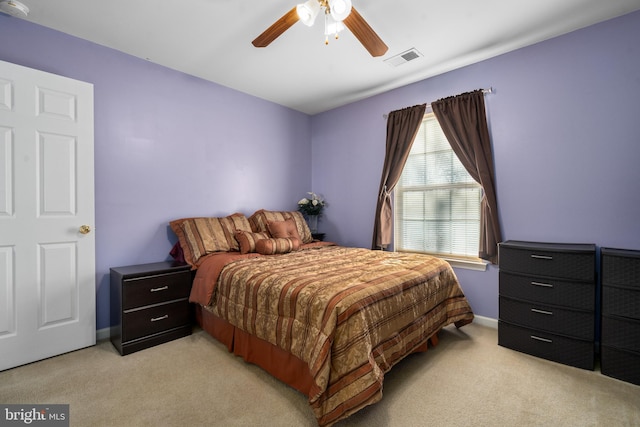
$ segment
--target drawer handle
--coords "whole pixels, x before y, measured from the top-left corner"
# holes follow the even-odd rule
[[[532,308],[531,311],[532,312],[540,314],[549,315],[553,315],[553,312],[543,310]]]
[[[534,335],[531,335],[530,338],[535,340],[548,343],[552,343],[553,341],[549,339],[538,337]]]
[[[543,260],[553,260],[553,257],[551,256],[541,255],[537,255],[533,254],[532,253],[531,258]]]
[[[151,322],[155,322],[163,320],[168,319],[169,316],[167,315],[165,315],[160,317],[154,318],[153,319],[152,317]]]
[[[540,287],[553,288],[553,285],[551,284],[538,282],[532,281],[531,284],[532,285]]]
[[[150,289],[150,292],[155,292],[167,290],[170,288],[167,286],[162,286],[164,287],[154,288]]]

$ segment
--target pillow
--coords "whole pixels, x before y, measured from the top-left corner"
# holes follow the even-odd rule
[[[181,240],[181,245],[185,254],[185,260],[187,251],[191,253],[193,264],[197,263],[201,257],[216,252],[227,252],[231,250],[229,242],[229,231],[221,218],[192,218],[181,223],[180,227],[182,232],[184,243]]]
[[[301,244],[300,240],[297,238],[270,238],[268,239],[261,239],[256,242],[256,251],[262,255],[266,255],[283,254],[298,250]]]
[[[229,242],[231,250],[238,251],[240,250],[238,243],[235,237],[235,232],[239,230],[249,232],[253,231],[252,230],[249,222],[245,215],[241,213],[235,213],[224,218],[225,224],[229,230]]]
[[[170,252],[170,255],[173,259],[182,264],[185,264],[186,262],[182,248],[179,241],[175,243]]]
[[[241,254],[256,252],[256,243],[260,240],[269,239],[270,237],[268,233],[264,232],[260,232],[256,233],[239,230],[235,232],[235,237],[239,245],[240,250]]]
[[[304,243],[308,243],[314,241],[310,230],[302,214],[298,211],[270,211],[262,209],[255,212],[248,218],[248,220],[254,232],[268,232],[267,224],[271,221],[283,221],[287,219],[293,219],[295,223],[300,239]]]
[[[202,256],[215,252],[224,252],[232,250],[239,250],[238,242],[235,238],[234,234],[237,229],[242,229],[247,231],[251,231],[251,227],[246,217],[240,213],[236,213],[226,217],[211,217],[183,218],[171,221],[170,226],[178,238],[178,241],[182,249],[185,262],[194,267]]]
[[[295,221],[291,218],[283,221],[271,221],[267,223],[267,228],[270,234],[274,238],[294,238],[300,240],[300,237],[296,225]]]

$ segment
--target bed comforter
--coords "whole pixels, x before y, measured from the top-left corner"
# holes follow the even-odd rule
[[[335,246],[326,246],[281,255],[267,256],[228,254],[209,257],[199,268],[193,286],[191,300],[209,308],[218,316],[239,328],[293,354],[308,364],[314,382],[308,398],[320,426],[329,425],[381,399],[384,373],[443,327],[454,322],[459,327],[473,321],[473,313],[449,264],[441,259],[424,255],[376,251]]]

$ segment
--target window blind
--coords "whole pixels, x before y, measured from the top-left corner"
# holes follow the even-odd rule
[[[466,171],[451,148],[434,115],[429,113],[422,122],[401,177],[395,189],[395,250],[414,251],[468,257],[477,257],[479,244],[481,187]]]

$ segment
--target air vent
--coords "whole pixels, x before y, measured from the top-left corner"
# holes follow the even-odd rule
[[[397,67],[406,63],[414,60],[419,58],[423,56],[417,49],[413,48],[402,53],[387,59],[383,61],[391,65],[389,66]]]

